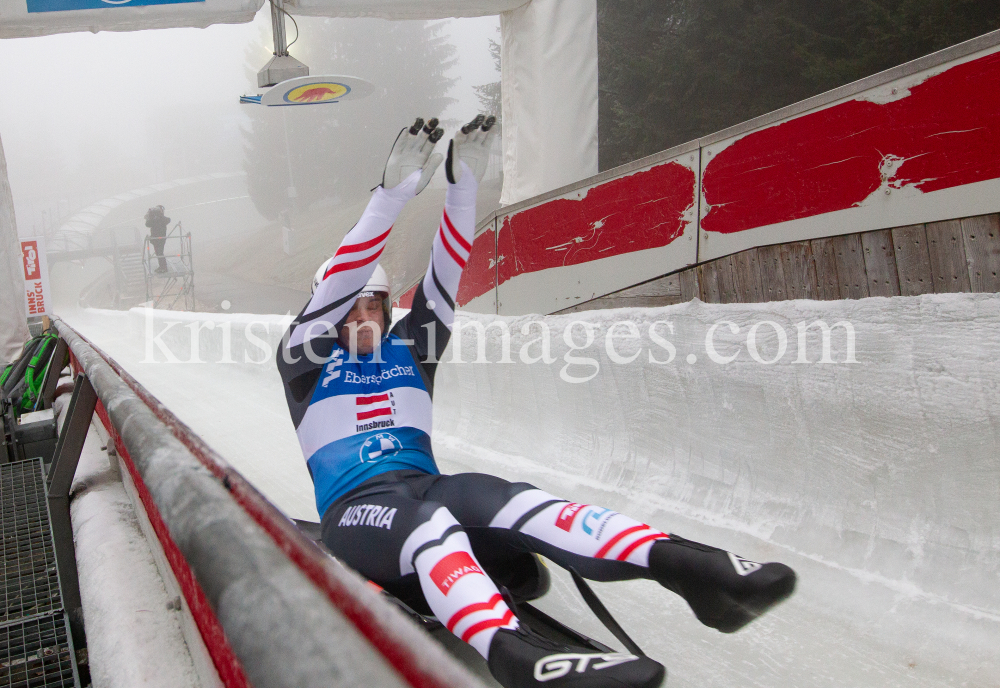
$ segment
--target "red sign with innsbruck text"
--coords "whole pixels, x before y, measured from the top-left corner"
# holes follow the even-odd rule
[[[25,301],[26,309],[28,317],[46,315],[49,311],[49,289],[47,263],[43,236],[21,240],[22,262],[25,281]]]

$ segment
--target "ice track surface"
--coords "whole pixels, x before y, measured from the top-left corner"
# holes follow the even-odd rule
[[[751,559],[784,561],[799,572],[799,588],[791,600],[737,634],[724,635],[701,626],[680,598],[647,581],[593,585],[600,597],[649,655],[668,666],[668,686],[734,686],[999,686],[1000,678],[1000,296],[956,294],[854,301],[711,305],[698,302],[663,308],[596,311],[541,319],[551,330],[551,363],[523,364],[519,352],[538,358],[540,324],[521,334],[526,318],[465,315],[460,363],[453,363],[454,345],[439,368],[435,396],[435,450],[442,472],[482,471],[528,482],[567,499],[615,508],[669,532],[730,549]],[[134,311],[79,311],[63,317],[117,360],[290,516],[317,521],[309,479],[296,442],[273,361],[257,365],[283,332],[281,317]],[[568,578],[555,568],[553,590],[538,606],[572,626],[617,647],[581,601]],[[849,363],[844,327],[832,330],[829,363],[821,363],[821,328],[806,329],[803,356],[796,324],[818,321],[853,325],[856,363]],[[507,324],[512,363],[500,363],[503,344],[498,325],[491,326],[478,364],[477,325]],[[728,365],[711,361],[705,339],[714,324],[715,356],[736,358]],[[567,339],[583,346],[588,328],[595,338],[588,348],[571,352]],[[781,348],[779,331],[785,332],[785,355],[771,365],[752,359],[773,360]],[[191,334],[198,327],[198,360],[192,362]],[[617,320],[635,323],[616,326],[608,350],[607,331]],[[165,363],[165,349],[181,362]]]

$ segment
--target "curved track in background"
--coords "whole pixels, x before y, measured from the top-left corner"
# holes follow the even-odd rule
[[[701,626],[680,599],[648,581],[594,585],[604,602],[645,650],[668,667],[671,686],[988,686],[1000,683],[1000,466],[996,459],[1000,426],[1000,297],[980,293],[850,301],[712,305],[695,302],[663,308],[597,311],[544,318],[552,333],[551,364],[501,363],[499,324],[490,329],[483,352],[489,363],[447,363],[439,368],[436,396],[435,450],[443,471],[478,470],[527,481],[575,501],[602,504],[687,537],[722,546],[754,559],[785,561],[800,573],[800,588],[789,602],[741,632],[728,637]],[[310,489],[273,363],[253,364],[280,336],[279,317],[161,313],[149,319],[138,309],[128,313],[85,311],[65,318],[105,350],[290,516],[315,520]],[[553,590],[539,606],[582,631],[617,646],[591,615],[565,576],[555,570]],[[530,318],[464,317],[461,323],[505,323],[511,331],[511,359],[539,355],[538,325],[526,336],[519,330]],[[856,363],[849,363],[844,327],[832,330],[829,363],[821,363],[821,328],[807,328],[801,353],[797,323],[852,324]],[[214,329],[200,329],[198,357],[204,363],[163,363],[163,350],[143,345],[147,330],[182,361],[191,361],[191,322],[215,317]],[[761,360],[775,359],[784,332],[786,353],[773,365],[753,361],[748,334],[754,326],[756,353]],[[468,328],[459,351],[467,362],[478,356],[473,328]],[[587,348],[570,353],[565,333],[574,321],[568,339],[582,346],[588,328],[594,338]],[[232,363],[220,363],[226,330]],[[608,350],[608,330],[616,320],[635,324],[616,327]],[[714,363],[709,355],[737,357],[729,364]],[[244,336],[251,320],[258,341]]]

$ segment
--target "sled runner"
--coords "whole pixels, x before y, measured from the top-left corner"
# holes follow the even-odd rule
[[[548,569],[537,555],[527,553],[512,570],[497,572],[484,568],[500,589],[508,606],[514,610],[520,622],[536,633],[556,643],[580,646],[604,653],[616,653],[616,650],[569,627],[533,606],[530,602],[542,598],[548,591],[551,583]],[[602,623],[622,644],[626,651],[638,656],[646,655],[616,621],[583,578],[570,569],[573,580],[587,605]],[[434,636],[439,631],[446,630],[443,624],[431,614],[419,592],[398,596],[369,580],[370,585],[379,591],[385,599],[399,608]],[[326,551],[321,539],[320,524],[296,519],[295,523],[299,530]]]

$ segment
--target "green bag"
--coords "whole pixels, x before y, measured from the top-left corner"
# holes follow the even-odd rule
[[[0,387],[2,387],[10,375],[14,367],[15,363],[11,363],[6,365],[4,369],[2,374],[0,374]]]
[[[21,354],[9,365],[9,370],[5,370],[4,380],[2,381],[3,395],[5,399],[9,397],[12,399],[16,388],[23,384],[25,371],[30,359],[34,354],[41,343],[42,339],[41,334],[28,340],[22,348]]]
[[[42,385],[58,340],[58,335],[52,331],[41,334],[41,340],[30,360],[24,374],[25,387],[21,399],[20,408],[22,412],[33,410],[41,391]]]

